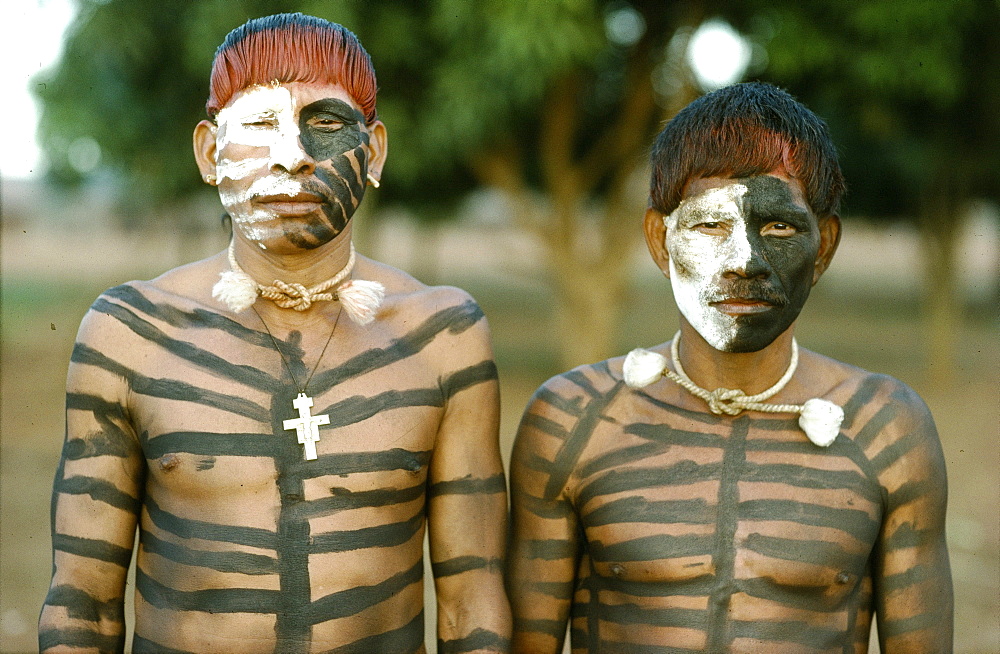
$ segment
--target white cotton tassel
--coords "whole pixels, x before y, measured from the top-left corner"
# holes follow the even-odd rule
[[[798,422],[810,441],[819,446],[826,447],[833,443],[839,433],[839,429],[844,419],[844,412],[842,408],[831,402],[818,398],[814,398],[807,401],[801,406],[801,413]]]
[[[344,310],[352,321],[359,325],[366,325],[374,320],[385,294],[385,288],[381,283],[364,280],[349,280],[337,287],[336,295]]]
[[[214,286],[212,290],[212,297],[224,303],[231,310],[238,313],[250,307],[256,299],[258,294],[258,286],[253,279],[241,271],[228,270],[220,273],[220,279]]]
[[[653,383],[662,377],[667,367],[667,358],[654,352],[637,347],[626,356],[623,366],[623,376],[627,385],[633,388],[641,388]]]

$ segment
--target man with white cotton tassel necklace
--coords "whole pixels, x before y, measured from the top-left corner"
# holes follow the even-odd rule
[[[425,652],[424,539],[428,537],[438,616],[438,651],[507,652],[511,625],[502,579],[507,503],[498,439],[498,384],[485,317],[473,298],[457,288],[426,286],[405,273],[360,255],[352,243],[353,214],[370,188],[379,187],[387,152],[386,128],[377,116],[375,68],[355,35],[342,26],[298,13],[257,18],[232,31],[216,53],[209,88],[208,115],[194,130],[194,152],[203,181],[217,189],[233,227],[230,246],[213,257],[104,292],[83,321],[68,375],[66,443],[53,494],[53,578],[39,622],[39,650],[127,651],[124,599],[134,588],[135,620],[131,652],[412,652]],[[134,586],[125,585],[138,524]]]
[[[946,490],[944,462],[933,421],[920,397],[902,383],[799,348],[792,332],[811,288],[831,263],[840,235],[839,203],[844,187],[834,147],[822,120],[783,91],[768,84],[748,83],[723,88],[694,101],[665,126],[653,146],[650,206],[642,222],[651,257],[672,285],[681,327],[669,342],[553,377],[536,393],[523,418],[511,459],[512,533],[508,585],[515,620],[514,651],[539,653],[560,651],[570,614],[573,651],[866,652],[873,620],[883,652],[949,652],[952,646],[952,588],[944,533]]]

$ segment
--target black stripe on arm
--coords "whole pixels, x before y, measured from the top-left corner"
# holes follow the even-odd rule
[[[487,478],[472,478],[471,474],[461,479],[437,482],[430,485],[428,491],[428,498],[433,498],[444,495],[486,495],[506,492],[505,476],[502,472]]]
[[[880,618],[879,625],[885,632],[895,638],[910,632],[932,629],[941,622],[941,616],[939,611],[929,611],[931,612],[916,615],[907,618],[889,619],[884,619]]]
[[[125,641],[124,626],[122,633],[105,635],[90,630],[79,628],[54,629],[39,631],[39,652],[62,645],[73,647],[95,649],[101,652],[123,652]]]
[[[937,574],[935,570],[929,566],[918,564],[902,572],[884,576],[879,582],[880,591],[884,596],[907,589],[911,587],[925,582],[935,577]]]
[[[560,440],[566,440],[569,436],[569,432],[557,422],[533,413],[528,413],[522,419],[521,424],[522,428],[529,427]]]
[[[482,362],[457,371],[442,380],[440,384],[441,391],[446,401],[460,391],[485,382],[498,380],[498,373],[494,361],[486,360]]]
[[[74,495],[86,495],[96,501],[104,503],[127,512],[137,515],[141,506],[141,501],[120,490],[108,481],[91,477],[81,476],[75,476],[59,479],[53,484],[56,492]]]
[[[553,473],[549,478],[544,491],[544,498],[554,498],[562,491],[576,463],[587,444],[596,426],[602,418],[605,410],[616,398],[618,394],[624,386],[624,382],[619,381],[605,393],[592,399],[584,408],[572,430],[570,438],[564,442],[557,455],[553,468]]]
[[[477,628],[468,635],[458,639],[448,640],[438,640],[438,654],[458,654],[482,650],[505,652],[509,650],[510,641],[493,632]]]
[[[578,397],[570,398],[564,397],[543,386],[536,391],[533,398],[534,401],[542,402],[551,406],[561,412],[570,416],[576,417],[580,415],[583,405],[582,398]]]
[[[557,539],[533,539],[524,541],[525,556],[530,559],[538,559],[551,561],[575,558],[576,554],[575,542],[565,540]]]
[[[127,569],[131,560],[132,548],[125,548],[106,541],[73,536],[57,533],[53,533],[52,537],[54,550],[87,558],[104,561]]]
[[[122,598],[117,598],[104,601],[99,600],[82,590],[69,585],[62,584],[52,587],[45,598],[45,605],[66,607],[69,618],[85,620],[96,623],[105,620],[124,624],[124,602]]]
[[[461,556],[439,562],[431,562],[432,571],[434,578],[441,578],[475,570],[483,570],[493,573],[499,573],[503,571],[503,561],[498,558],[489,558],[474,556]]]

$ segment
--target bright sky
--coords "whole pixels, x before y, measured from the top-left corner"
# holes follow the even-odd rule
[[[17,0],[0,4],[0,61],[4,62],[0,69],[0,88],[4,89],[0,106],[0,122],[3,132],[0,148],[0,174],[4,177],[35,177],[44,171],[35,142],[37,109],[34,98],[29,93],[30,78],[39,71],[55,63],[61,49],[62,34],[75,15],[76,8],[73,0]]]

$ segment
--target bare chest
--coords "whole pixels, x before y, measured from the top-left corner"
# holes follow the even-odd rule
[[[881,523],[881,500],[874,484],[857,464],[849,443],[841,441],[828,449],[817,448],[780,420],[752,420],[747,417],[699,426],[688,423],[682,426],[630,424],[616,434],[598,429],[577,469],[583,473],[576,484],[575,503],[586,539],[588,574],[615,583],[666,584],[681,594],[808,595],[821,604],[835,606],[866,577],[869,557]]]

